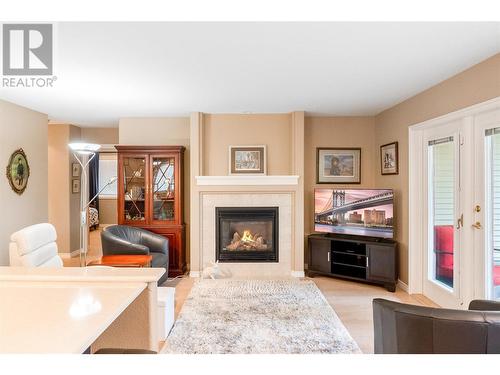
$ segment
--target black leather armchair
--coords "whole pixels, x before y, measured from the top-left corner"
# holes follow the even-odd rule
[[[469,310],[457,310],[427,307],[404,304],[382,299],[373,299],[374,332],[374,352],[382,354],[394,354],[398,353],[413,354],[427,354],[431,353],[448,354],[481,354],[500,353],[500,302],[481,300],[472,301],[469,306]]]
[[[104,255],[137,254],[152,255],[151,267],[164,267],[166,271],[158,282],[158,286],[168,279],[168,269],[169,261],[168,257],[169,251],[169,246],[168,239],[165,237],[140,228],[121,225],[114,225],[105,228],[101,233],[102,249]]]

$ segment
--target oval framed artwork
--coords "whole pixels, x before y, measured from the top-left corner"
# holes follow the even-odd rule
[[[6,173],[11,187],[13,191],[20,195],[24,192],[27,186],[28,180],[30,175],[30,171],[28,162],[27,157],[23,149],[19,149],[14,151],[9,160],[7,167]]]

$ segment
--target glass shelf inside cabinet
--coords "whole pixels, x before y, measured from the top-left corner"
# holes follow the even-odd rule
[[[166,221],[172,221],[175,217],[175,161],[173,157],[154,157],[153,160],[152,170],[153,174],[153,220]]]
[[[145,176],[145,158],[141,157],[126,157],[123,159],[124,193],[124,212],[125,220],[130,221],[145,221],[145,189],[146,185]]]

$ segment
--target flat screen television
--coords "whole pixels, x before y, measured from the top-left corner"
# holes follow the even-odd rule
[[[330,233],[391,239],[394,237],[393,202],[393,191],[389,189],[354,189],[332,188],[316,188],[314,194],[315,205],[314,222],[314,232]]]

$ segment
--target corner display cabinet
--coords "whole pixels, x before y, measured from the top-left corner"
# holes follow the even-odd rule
[[[118,153],[118,224],[139,227],[161,235],[167,237],[169,241],[169,278],[183,274],[186,270],[185,251],[185,226],[183,216],[183,157],[185,148],[181,146],[116,146]]]

